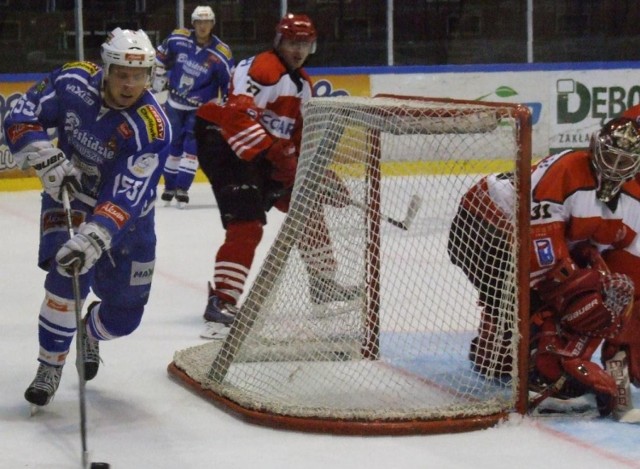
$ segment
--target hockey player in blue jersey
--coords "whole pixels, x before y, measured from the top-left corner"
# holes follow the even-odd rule
[[[65,361],[76,330],[74,297],[71,275],[74,269],[79,273],[81,304],[92,290],[99,300],[91,303],[82,321],[86,334],[83,353],[85,379],[90,380],[97,374],[99,363],[99,342],[128,335],[138,327],[149,296],[155,261],[154,203],[157,196],[157,186],[170,148],[171,132],[168,119],[154,96],[148,89],[155,64],[155,51],[145,32],[115,28],[101,47],[102,67],[90,62],[71,62],[54,71],[27,91],[16,103],[4,123],[5,135],[16,162],[23,169],[33,168],[43,184],[38,265],[46,271],[44,300],[39,313],[39,364],[36,376],[25,392],[25,399],[36,406],[48,405],[57,390]],[[62,186],[70,193],[75,235],[69,240],[61,198]],[[46,129],[57,129],[57,147],[50,140]]]
[[[156,93],[168,88],[168,94],[165,109],[173,130],[173,138],[171,151],[164,170],[165,188],[161,198],[169,205],[175,196],[179,208],[184,208],[189,201],[188,191],[195,177],[198,166],[195,138],[193,132],[196,111],[199,106],[213,99],[222,101],[226,99],[230,78],[234,63],[230,48],[212,33],[216,21],[213,10],[208,6],[197,6],[190,17],[194,30],[176,29],[168,36],[158,48],[156,61],[157,65],[153,88]]]

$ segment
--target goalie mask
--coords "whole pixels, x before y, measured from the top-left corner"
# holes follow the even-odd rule
[[[610,121],[599,131],[592,136],[591,145],[592,161],[597,173],[599,186],[596,194],[599,200],[607,202],[614,198],[624,183],[634,177],[640,170],[640,127],[636,121],[625,117],[619,117]]]
[[[118,65],[126,67],[140,67],[149,69],[149,81],[153,75],[153,71],[155,64],[155,49],[146,33],[142,30],[133,31],[117,28],[110,32],[107,39],[101,46],[101,56],[104,66],[104,77],[108,78],[111,65]]]
[[[276,35],[274,41],[274,48],[278,47],[283,37],[291,40],[311,43],[310,54],[315,53],[316,49],[317,32],[310,18],[307,15],[287,13],[280,21],[276,27]]]

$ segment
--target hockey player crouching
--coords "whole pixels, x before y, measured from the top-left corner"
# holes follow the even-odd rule
[[[277,25],[273,49],[239,62],[233,74],[227,103],[223,107],[211,102],[199,107],[195,128],[200,166],[210,182],[219,207],[222,223],[226,232],[224,241],[217,251],[214,269],[214,282],[210,289],[204,316],[206,324],[201,337],[211,339],[224,339],[235,317],[236,306],[242,294],[267,219],[265,214],[274,207],[283,212],[288,211],[291,193],[296,173],[302,128],[301,107],[312,97],[312,83],[303,66],[309,55],[315,51],[317,34],[314,25],[306,15],[286,14]],[[350,300],[358,295],[357,288],[340,285],[335,279],[336,264],[321,203],[310,216],[307,229],[315,233],[315,237],[308,236],[298,247],[308,272],[311,301],[316,304]],[[327,203],[340,207],[347,204],[347,189],[335,173],[327,171]]]
[[[564,399],[594,393],[601,415],[612,414],[621,419],[632,407],[629,390],[629,377],[635,386],[640,386],[640,256],[640,186],[637,179],[640,168],[640,127],[634,119],[619,117],[608,122],[592,136],[589,150],[566,151],[549,156],[533,167],[531,178],[531,324],[530,389],[537,394],[530,404],[536,405],[551,396]],[[461,268],[477,290],[483,310],[478,332],[471,345],[470,358],[476,370],[485,375],[496,356],[509,356],[505,353],[511,342],[511,336],[501,335],[498,318],[505,287],[500,264],[508,261],[510,241],[504,229],[513,218],[513,185],[509,174],[494,174],[484,178],[465,194],[451,226],[448,249],[452,262]],[[497,365],[497,374],[512,372],[512,362],[508,358]],[[590,359],[601,344],[601,361],[605,369]]]
[[[45,295],[39,314],[39,366],[35,377],[25,392],[25,399],[36,406],[48,405],[58,388],[63,368],[76,328],[74,291],[71,276],[74,271],[79,274],[80,299],[81,305],[91,289],[100,300],[90,305],[82,323],[86,333],[83,352],[84,376],[87,381],[96,377],[99,365],[99,341],[113,339],[130,334],[138,327],[149,296],[155,259],[154,205],[157,185],[168,154],[171,135],[168,121],[160,105],[148,90],[155,59],[155,51],[147,35],[142,30],[134,31],[115,28],[101,47],[102,67],[89,62],[69,63],[54,71],[30,89],[19,99],[4,123],[7,142],[19,167],[26,169],[32,166],[42,182],[41,229],[38,264],[46,272]],[[70,194],[75,234],[70,240],[61,198],[63,186]],[[57,148],[53,146],[47,133],[47,128],[56,128],[58,136]]]

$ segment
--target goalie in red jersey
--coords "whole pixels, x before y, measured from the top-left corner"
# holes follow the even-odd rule
[[[219,207],[226,238],[217,251],[214,272],[214,282],[210,287],[209,297],[204,316],[206,323],[202,338],[222,339],[226,336],[235,317],[236,305],[242,295],[256,249],[262,237],[267,213],[272,207],[287,212],[296,173],[302,127],[301,106],[313,96],[311,79],[302,67],[311,53],[315,52],[317,35],[314,25],[306,15],[286,14],[277,25],[273,49],[239,62],[233,75],[227,104],[221,106],[211,102],[202,106],[197,113],[195,132],[200,166],[210,182]],[[299,248],[309,274],[309,290],[312,302],[318,304],[334,301],[348,301],[358,296],[358,288],[341,286],[335,279],[336,264],[321,203],[309,219],[308,228],[321,235],[306,239]],[[334,172],[327,170],[326,187],[331,194],[322,201],[338,207],[348,204],[348,190]]]
[[[530,272],[531,302],[531,358],[530,389],[538,393],[534,405],[549,396],[567,398],[594,392],[600,414],[621,417],[632,408],[629,392],[629,378],[635,386],[640,386],[640,307],[632,301],[640,295],[640,184],[636,179],[640,168],[640,126],[633,118],[619,117],[608,122],[592,136],[589,150],[565,151],[545,158],[531,169],[531,257]],[[499,319],[504,294],[513,293],[504,282],[502,265],[508,262],[510,240],[505,229],[513,219],[514,188],[509,173],[486,176],[465,194],[451,226],[448,249],[452,262],[461,268],[477,290],[483,311],[477,337],[472,340],[470,358],[476,370],[486,375],[496,356],[509,356],[506,352],[511,345],[511,337],[502,334]],[[512,362],[507,358],[497,365],[497,374],[512,372]],[[592,355],[602,344],[602,366],[592,361]],[[624,370],[617,373],[622,362]]]

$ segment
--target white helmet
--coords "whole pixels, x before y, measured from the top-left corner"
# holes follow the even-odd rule
[[[155,50],[147,34],[142,30],[133,31],[117,28],[110,32],[106,40],[101,47],[101,57],[105,67],[105,71],[108,76],[108,70],[111,65],[119,65],[127,67],[144,67],[153,68],[155,61]]]
[[[207,6],[197,6],[194,10],[191,16],[191,22],[192,26],[196,20],[211,21],[215,22],[215,15],[211,7]]]

